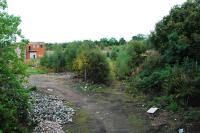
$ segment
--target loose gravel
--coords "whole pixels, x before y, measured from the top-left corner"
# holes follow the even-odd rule
[[[72,117],[75,113],[74,109],[73,109],[70,107],[65,105],[63,101],[63,99],[61,99],[58,97],[51,95],[47,95],[33,92],[29,95],[31,95],[33,108],[32,111],[32,120],[40,124],[35,128],[33,132],[36,133],[64,133],[64,131],[62,129],[62,125],[66,124],[67,123],[72,122]]]

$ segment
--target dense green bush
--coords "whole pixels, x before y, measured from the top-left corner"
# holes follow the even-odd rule
[[[188,57],[198,61],[200,61],[200,51],[199,53],[200,45],[200,22],[199,24],[200,18],[200,7],[198,1],[199,0],[191,0],[193,1],[188,1],[183,4],[183,5],[179,6],[175,6],[170,12],[170,14],[165,17],[158,23],[156,25],[155,31],[152,33],[150,39],[152,43],[157,50],[161,52],[167,62],[171,63],[182,62],[185,57]]]
[[[181,108],[195,107],[196,108],[200,106],[199,102],[200,88],[199,90],[200,82],[200,68],[198,64],[200,60],[199,51],[200,47],[199,39],[200,31],[199,29],[200,25],[199,20],[200,16],[199,15],[200,7],[198,1],[194,0],[185,2],[182,6],[175,6],[171,11],[169,15],[165,17],[156,25],[156,29],[150,36],[150,40],[154,50],[148,50],[143,54],[145,58],[144,60],[142,59],[139,63],[135,62],[130,65],[139,66],[140,70],[134,76],[129,78],[129,85],[128,92],[136,95],[139,93],[143,93],[147,95],[148,101],[149,99],[152,107],[154,105],[174,111],[177,111]],[[194,111],[191,113],[186,114],[187,119],[194,119],[193,116],[198,111]]]
[[[0,109],[0,123],[1,121],[0,128],[5,132],[28,132],[29,129],[27,129],[31,124],[29,117],[28,108],[29,108],[28,101],[28,94],[24,89],[20,88],[13,88],[15,89],[9,88],[11,89],[0,88],[0,102],[1,100]]]
[[[74,62],[74,70],[78,72],[79,72],[79,74],[83,75],[84,79],[96,83],[101,83],[108,84],[110,81],[110,69],[109,64],[107,60],[105,55],[99,50],[98,49],[95,49],[87,51],[83,50],[82,53],[81,51]]]
[[[73,69],[73,63],[78,53],[80,45],[75,44],[71,44],[67,46],[64,51],[64,56],[66,64],[65,68],[70,71],[74,70]]]
[[[110,82],[111,76],[110,67],[107,59],[105,55],[95,46],[88,44],[83,44],[85,45],[79,44],[68,44],[64,50],[61,48],[57,46],[57,48],[54,48],[54,50],[52,54],[47,54],[41,59],[40,64],[43,66],[54,69],[56,72],[69,71],[73,71],[77,72],[81,75],[82,75],[85,80],[90,81],[96,83],[102,83],[106,84]]]
[[[45,54],[43,58],[41,58],[40,63],[41,65],[49,68],[54,69],[55,72],[60,72],[65,71],[66,61],[64,55],[64,53],[61,47],[57,46],[57,48],[56,46],[52,54]]]
[[[116,68],[117,76],[120,78],[125,78],[125,75],[126,77],[129,73],[130,75],[131,70],[131,66],[129,65],[131,62],[131,56],[129,55],[128,54],[125,50],[121,49],[123,50],[120,50],[117,56],[116,63]]]
[[[137,86],[138,90],[140,90],[146,93],[159,96],[162,95],[166,84],[168,84],[168,80],[171,72],[171,68],[170,67],[166,67],[163,69],[156,69],[152,72],[146,75],[141,74],[140,79],[139,83],[138,81],[136,88]]]
[[[118,52],[120,51],[120,47],[119,46],[117,47],[112,47],[112,48],[111,52],[109,56],[112,60],[116,60]]]
[[[141,71],[137,77],[132,77],[138,79],[139,76],[139,80],[133,80],[134,85],[138,90],[154,96],[169,95],[174,95],[175,98],[177,102],[181,105],[189,105],[193,106],[197,105],[198,96],[200,92],[198,88],[199,84],[199,73],[200,75],[199,67],[196,63],[192,61],[186,60],[180,65],[176,64],[172,66],[166,65],[168,66],[162,67],[159,66],[155,67],[155,65],[158,61],[154,59],[155,63],[152,62],[152,66],[144,67],[144,69],[142,72]],[[148,69],[151,68],[153,69]]]
[[[22,84],[26,75],[26,67],[23,63],[23,59],[18,59],[18,57],[16,53],[15,54],[14,46],[8,46],[3,48],[3,52],[1,53],[0,54],[0,102],[0,129],[1,129],[5,132],[23,132],[23,131],[27,132],[30,123],[28,106],[29,106],[28,101],[28,92],[24,90]]]
[[[187,122],[195,122],[199,123],[200,117],[200,108],[189,108],[184,114],[184,118],[186,121]]]
[[[120,79],[124,78],[129,75],[130,75],[133,70],[134,69],[139,66],[144,59],[143,55],[142,57],[142,53],[143,53],[147,50],[147,46],[144,42],[140,41],[130,41],[128,44],[122,47],[121,48],[117,54],[116,63],[116,67],[117,75]]]
[[[5,132],[10,133],[15,132],[19,133],[24,132],[28,132],[30,125],[28,105],[29,107],[28,100],[28,94],[24,89],[22,83],[26,82],[25,81],[26,73],[26,67],[23,62],[24,61],[23,52],[19,56],[15,51],[16,47],[20,47],[20,48],[24,47],[26,42],[21,42],[17,44],[12,44],[16,41],[15,39],[17,35],[20,37],[20,31],[18,27],[20,23],[20,18],[8,14],[6,9],[7,5],[5,0],[1,1],[0,2],[0,21],[1,25],[0,36],[0,88],[0,132]]]

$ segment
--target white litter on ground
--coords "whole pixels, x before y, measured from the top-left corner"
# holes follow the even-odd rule
[[[152,114],[153,114],[160,108],[155,107],[151,107],[147,112],[147,113]]]

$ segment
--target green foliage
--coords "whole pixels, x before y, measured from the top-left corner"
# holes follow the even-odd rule
[[[132,37],[133,42],[134,41],[145,41],[146,40],[146,36],[142,34],[139,34]]]
[[[200,31],[199,29],[200,25],[199,20],[200,22],[200,13],[199,15],[200,8],[199,4],[197,0],[192,1],[194,2],[189,2],[189,1],[185,3],[181,6],[175,6],[171,11],[169,15],[165,17],[158,23],[157,23],[155,31],[152,33],[150,39],[155,48],[161,52],[164,56],[166,61],[172,63],[178,62],[182,62],[185,57],[188,57],[198,61],[200,60],[200,55],[199,51],[200,47]]]
[[[126,44],[126,40],[124,38],[120,38],[119,43],[119,45],[123,45]]]
[[[64,54],[66,65],[66,69],[70,71],[74,70],[73,69],[73,63],[79,51],[80,45],[75,44],[71,44],[67,46],[64,52]]]
[[[146,69],[146,72],[150,72],[156,68],[162,68],[164,65],[163,58],[160,54],[159,52],[152,50],[150,50],[145,53],[146,54],[146,58],[145,58],[143,63],[142,64],[145,71]]]
[[[38,74],[44,74],[48,72],[47,70],[43,68],[33,67],[28,67],[27,72],[27,74],[31,75]]]
[[[82,74],[84,79],[95,83],[101,83],[105,84],[109,83],[111,78],[111,74],[110,65],[106,57],[99,49],[92,45],[90,41],[84,41],[84,44],[77,42],[72,44],[68,44],[64,50],[60,47],[57,46],[54,50],[52,54],[47,54],[41,59],[40,64],[45,67],[54,69],[56,72],[69,71],[73,71],[78,72],[81,76]]]
[[[195,0],[191,1],[186,1],[183,5],[179,6],[175,6],[171,11],[169,15],[165,17],[157,24],[154,32],[150,36],[150,41],[152,46],[152,50],[148,50],[144,53],[142,52],[143,58],[138,61],[134,59],[130,66],[139,68],[138,69],[137,73],[134,73],[134,76],[129,78],[129,87],[127,91],[131,94],[136,95],[141,93],[146,94],[147,98],[150,102],[149,105],[167,109],[175,112],[180,111],[184,108],[185,110],[192,106],[192,109],[185,114],[185,119],[191,121],[196,121],[199,117],[199,112],[197,108],[200,106],[199,102],[200,88],[199,90],[200,82],[200,68],[198,64],[200,60],[200,56],[199,51],[200,47],[199,38],[200,33],[199,26],[200,10],[199,1]],[[144,51],[139,48],[136,50],[136,48],[135,47],[134,52],[139,51]],[[135,36],[134,39],[138,39]],[[198,117],[195,119],[195,115]]]
[[[198,108],[189,108],[184,114],[184,118],[186,121],[187,122],[199,122],[200,118],[200,109]]]
[[[144,59],[145,58],[141,55],[146,51],[147,47],[147,45],[140,41],[129,41],[128,44],[123,47],[122,46],[120,50],[117,54],[116,62],[116,66],[117,76],[120,78],[124,78],[132,72],[134,68],[136,68]]]
[[[153,100],[148,103],[149,107],[156,106],[160,108],[165,108],[174,112],[178,111],[179,109],[180,111],[180,108],[176,102],[174,96],[172,95],[166,96],[168,95],[164,95],[164,96],[155,97]]]
[[[32,91],[37,91],[38,90],[36,86],[31,87],[29,90]]]
[[[18,56],[15,51],[16,47],[23,48],[25,45],[25,41],[21,41],[23,42],[17,44],[15,43],[16,39],[16,35],[17,35],[21,36],[18,27],[20,23],[20,18],[12,15],[9,15],[5,10],[7,6],[6,1],[2,0],[4,1],[0,1],[0,37],[0,126],[1,132],[28,132],[28,128],[30,125],[30,121],[28,115],[29,115],[28,106],[29,108],[28,99],[28,94],[24,89],[22,85],[22,83],[24,83],[26,75],[26,67],[23,63],[23,56],[19,57]]]
[[[174,101],[170,103],[170,104],[165,108],[174,112],[177,112],[179,109],[178,104]]]
[[[54,69],[55,72],[61,72],[65,70],[66,61],[65,60],[64,53],[61,47],[57,46],[54,51],[53,54],[45,54],[43,58],[40,60],[40,64],[43,66],[53,69]]]
[[[124,38],[120,38],[119,41],[115,38],[114,37],[110,38],[102,38],[99,40],[94,41],[90,40],[77,41],[62,43],[47,43],[45,44],[46,48],[46,50],[53,50],[56,48],[54,47],[60,46],[64,49],[68,47],[69,45],[73,47],[75,47],[79,45],[79,46],[82,45],[94,46],[96,47],[103,48],[111,46],[117,46],[126,44],[126,40]]]
[[[164,90],[165,89],[163,89],[168,82],[169,77],[171,72],[171,68],[169,67],[165,67],[165,69],[157,69],[150,73],[145,75],[143,74],[141,74],[140,79],[136,86],[138,89],[139,90],[149,94],[156,95],[158,96],[162,94]]]
[[[31,124],[29,119],[28,112],[28,106],[29,108],[28,101],[28,96],[27,92],[23,89],[10,89],[0,88],[0,102],[1,100],[0,109],[0,123],[1,121],[0,128],[5,132],[28,132],[28,131],[27,127]]]
[[[120,50],[117,56],[116,63],[117,74],[119,77],[120,78],[125,78],[125,76],[127,76],[131,71],[131,67],[129,65],[131,61],[131,56],[129,55],[128,54],[126,51],[122,50]]]
[[[112,47],[112,49],[109,57],[113,60],[116,60],[118,52],[119,52],[120,48],[118,47]]]
[[[138,90],[143,92],[149,95],[155,96],[166,95],[173,95],[175,99],[178,104],[183,106],[187,105],[194,106],[200,105],[196,102],[198,101],[198,96],[200,92],[197,86],[199,85],[199,68],[195,62],[186,60],[187,61],[184,61],[182,65],[178,65],[161,67],[155,67],[155,63],[152,62],[152,66],[144,67],[143,71],[139,73],[139,76],[133,77],[132,83]],[[157,63],[157,60],[153,60],[156,61]]]
[[[110,69],[109,64],[107,60],[105,55],[101,53],[98,49],[92,49],[89,51],[84,50],[77,55],[77,57],[74,62],[74,70],[78,72],[79,72],[79,74],[83,75],[84,78],[88,78],[84,80],[88,80],[91,81],[95,83],[99,83],[108,84],[110,81]]]

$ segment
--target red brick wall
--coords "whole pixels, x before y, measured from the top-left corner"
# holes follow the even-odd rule
[[[26,47],[26,60],[29,60],[30,58],[30,50],[32,51],[35,51],[36,53],[37,58],[40,58],[44,56],[45,52],[45,48],[43,44],[40,43],[36,44],[38,43],[31,44],[33,43],[29,43]],[[30,49],[28,48],[30,47]]]

